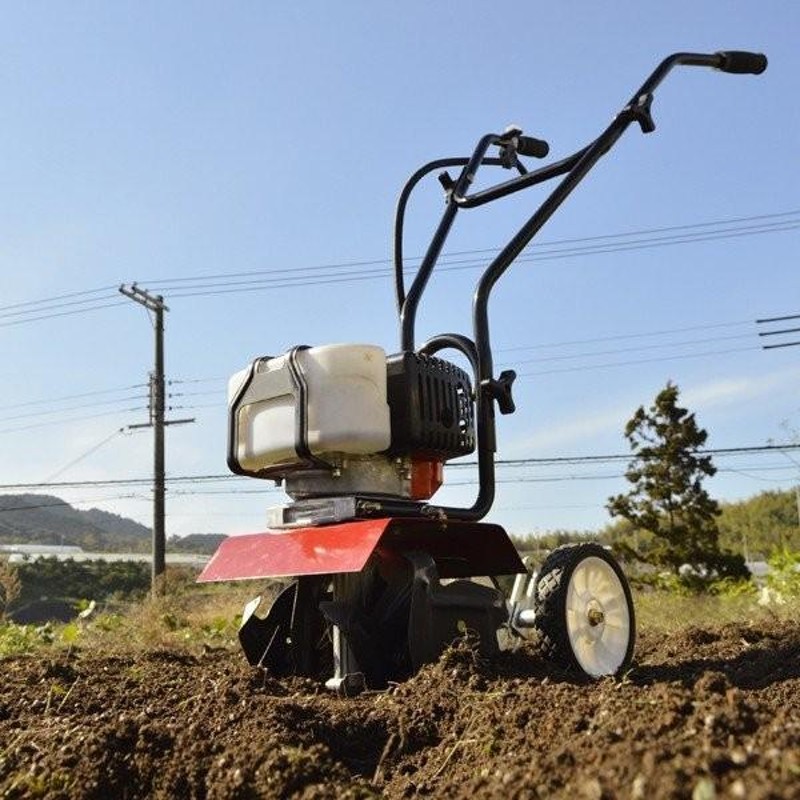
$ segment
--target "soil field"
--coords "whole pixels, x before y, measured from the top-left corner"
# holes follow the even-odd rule
[[[623,680],[583,681],[550,667],[529,650],[506,655],[496,665],[481,664],[467,645],[456,646],[413,679],[388,691],[348,699],[331,696],[311,682],[293,679],[278,681],[249,668],[237,651],[225,649],[193,653],[157,649],[130,657],[75,652],[0,660],[0,796],[4,798],[276,798],[280,797],[591,798],[800,798],[800,631],[789,621],[686,629],[677,634],[641,636],[635,666]]]

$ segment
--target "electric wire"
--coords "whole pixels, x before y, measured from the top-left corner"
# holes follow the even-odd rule
[[[48,320],[61,317],[72,316],[93,311],[127,304],[123,301],[115,301],[94,306],[51,314],[47,314],[35,316],[31,316],[24,319],[15,320],[8,322],[4,321],[0,321],[0,327],[9,327],[39,321]]]
[[[535,345],[529,345],[500,349],[496,352],[527,351],[609,341],[642,339],[687,332],[746,326],[753,324],[753,320],[742,320],[616,335]],[[548,356],[503,362],[499,365],[517,365],[572,360],[620,353],[646,351],[669,347],[684,347],[713,342],[751,338],[751,334],[739,334],[732,336],[711,337],[682,341],[668,341],[661,344],[654,344],[631,347]],[[149,387],[143,383],[109,389],[96,390],[46,399],[36,399],[0,406],[0,412],[33,406],[52,405],[82,399],[120,393]],[[226,376],[203,378],[177,378],[166,381],[168,386],[181,386],[213,383],[222,384],[227,382]],[[168,392],[168,397],[223,396],[226,390],[222,386],[218,389],[193,392]],[[629,365],[661,360],[657,359],[627,361],[581,366],[579,370]],[[66,408],[55,408],[51,411],[1,418],[0,421],[36,415],[53,414],[92,407],[96,404]],[[672,360],[718,354],[718,350],[697,354],[682,354],[663,358]],[[521,373],[520,378],[557,372],[569,372],[579,368]],[[108,404],[130,401],[139,397],[129,397],[106,401]],[[195,408],[214,408],[220,404],[206,404]],[[740,352],[736,349],[723,352]],[[97,403],[98,408],[104,403]]]
[[[265,278],[261,280],[247,282],[243,285],[231,287],[228,283],[216,284],[227,288],[212,288],[210,284],[201,289],[190,287],[185,289],[164,284],[157,284],[158,291],[169,292],[172,300],[193,297],[207,297],[256,292],[268,290],[362,282],[383,278],[392,274],[388,268],[367,271],[344,273],[340,276],[320,277],[306,275],[291,279],[281,278]],[[544,262],[589,255],[604,255],[639,250],[658,248],[680,244],[707,242],[733,238],[800,229],[800,219],[796,224],[756,231],[730,232],[680,238],[670,240],[627,243],[613,246],[593,247],[519,256],[514,263]],[[462,263],[452,261],[436,266],[437,274],[459,271],[483,269],[486,265],[483,261],[470,260]]]
[[[115,298],[117,296],[110,293],[110,295],[97,298],[90,301],[86,300],[74,300],[56,303],[47,306],[37,307],[34,311],[28,310],[23,310],[2,312],[0,315],[3,319],[28,315],[35,313],[50,312],[58,309],[79,306],[86,306],[91,307],[91,305]]]
[[[575,353],[524,359],[516,359],[512,362],[505,362],[505,364],[513,364],[517,365],[569,360],[594,357],[622,353],[637,352],[677,347],[686,347],[717,342],[752,339],[752,334],[738,334],[734,335],[679,341],[668,341],[663,343],[596,351],[587,351]]]
[[[129,403],[134,401],[146,399],[141,396],[129,396],[113,400],[109,400],[92,403],[80,404],[52,410],[44,410],[13,415],[4,417],[0,417],[0,423],[45,416],[50,416],[56,414],[61,414],[84,409],[104,407],[121,403]]]
[[[795,210],[683,225],[531,244],[519,261],[547,260],[665,246],[794,230],[800,227],[800,211]],[[392,263],[388,258],[365,261],[349,261],[336,264],[265,270],[163,279],[146,282],[163,290],[170,288],[175,289],[172,298],[207,296],[282,288],[368,280],[389,275],[392,271],[379,265]],[[95,289],[58,295],[48,298],[0,306],[0,328],[83,313],[127,303],[121,299],[111,302],[113,294],[92,297],[115,287]],[[497,248],[477,250],[467,250],[444,255],[438,272],[484,267],[484,262],[473,259],[457,260],[456,256],[497,252]],[[257,281],[235,281],[231,279],[256,275],[269,276]],[[82,305],[82,307],[56,311],[69,305]],[[358,269],[365,266],[373,266],[379,269]],[[668,236],[654,236],[663,232]]]
[[[167,385],[178,384],[190,384],[205,383],[227,381],[230,376],[218,376],[220,377],[206,378],[184,379],[171,379],[167,381]]]
[[[171,392],[167,393],[167,397],[189,397],[212,396],[219,396],[224,394],[224,389],[217,389],[215,390],[211,390],[196,392]]]
[[[502,348],[496,349],[498,353],[573,346],[584,344],[593,344],[603,342],[644,338],[714,329],[749,326],[753,325],[753,320],[740,320],[682,327],[635,333],[610,335],[586,339],[570,340],[559,342],[544,343],[535,345],[526,345]]]
[[[526,252],[550,248],[561,248],[565,245],[624,239],[663,233],[713,227],[771,219],[775,222],[751,226],[724,228],[722,232],[755,229],[759,230],[765,227],[800,223],[800,220],[790,220],[788,224],[783,218],[800,215],[800,209],[770,214],[753,215],[699,223],[634,230],[632,231],[555,240],[548,242],[533,242],[526,248]],[[174,284],[213,280],[226,280],[232,278],[245,278],[257,275],[289,275],[302,272],[321,272],[360,267],[392,264],[391,259],[373,259],[360,261],[348,261],[304,267],[297,267],[227,273],[223,273],[155,279],[141,282],[164,287]],[[451,260],[465,256],[488,255],[498,253],[501,247],[452,251],[441,255],[440,264],[455,263],[461,265],[474,262]],[[682,236],[707,235],[699,232],[698,234],[682,234]],[[407,260],[420,261],[422,257],[417,256]]]
[[[529,359],[499,362],[499,366],[510,366],[597,357],[597,356],[648,351],[671,347],[686,347],[717,342],[754,339],[754,333],[679,341],[667,341],[663,343],[585,352],[540,357]],[[638,339],[694,331],[735,327],[752,326],[753,320],[734,321],[660,330],[576,340],[498,349],[498,353],[535,350],[609,341]],[[587,369],[613,367],[655,362],[742,352],[761,349],[758,345],[752,347],[707,351],[694,354],[681,354],[638,360],[629,360],[543,371],[521,373],[517,377],[525,377],[575,371]],[[171,384],[212,383],[221,383],[228,380],[224,377],[195,379],[175,379],[168,382]],[[202,393],[210,395],[222,394],[224,389]],[[190,396],[190,392],[183,395]],[[177,393],[173,396],[181,396]]]
[[[135,384],[114,389],[96,390],[53,398],[30,400],[7,405],[0,406],[0,411],[11,410],[18,408],[36,405],[52,404],[90,397],[130,391],[141,388],[147,388],[148,384]]]
[[[512,478],[501,478],[496,480],[496,484],[562,483],[561,482],[622,479],[626,477],[625,473],[600,473],[585,475],[572,474],[551,476],[519,476]],[[747,469],[756,472],[781,472],[792,471],[791,467],[780,465],[778,466],[752,466]],[[477,478],[468,480],[448,483],[447,486],[473,486],[478,484]],[[727,467],[716,469],[715,475],[731,473],[746,474],[740,470]],[[796,472],[793,477],[782,479],[784,482],[796,478]]]
[[[614,472],[612,473],[578,474],[566,474],[550,476],[519,476],[512,478],[501,478],[496,481],[498,485],[542,484],[623,480],[626,473]],[[282,493],[279,488],[268,486],[255,489],[227,488],[223,489],[193,488],[183,488],[172,490],[169,496],[175,499],[199,496],[231,496],[254,495],[267,496]],[[796,475],[780,478],[771,478],[749,473],[756,472],[780,472],[791,471],[791,467],[780,465],[772,465],[763,467],[753,466],[742,469],[727,467],[717,469],[717,474],[739,474],[752,479],[774,483],[796,482]],[[130,485],[135,486],[146,485],[152,480],[148,478],[123,481],[78,482],[56,485],[69,488],[81,488],[85,486]],[[92,500],[70,500],[69,504],[78,505],[91,502],[95,503],[115,499],[150,499],[144,496],[129,494]],[[10,507],[0,507],[0,513],[8,511],[23,511],[28,509],[68,505],[66,501],[59,503]],[[474,486],[478,484],[477,478],[446,483],[447,488]],[[48,488],[38,484],[37,488]]]
[[[57,301],[109,291],[117,287],[113,285],[101,287],[95,289],[83,290],[72,292],[38,300],[25,301],[2,305],[0,305],[0,313],[12,309],[36,305],[49,304]]]
[[[104,412],[99,413],[43,422],[22,426],[0,429],[0,434],[21,432],[54,425],[59,425],[111,416],[121,415],[146,410],[144,405],[139,407],[135,407]]]
[[[751,346],[753,347],[734,348],[660,357],[609,362],[598,364],[591,364],[569,367],[519,373],[517,379],[573,372],[645,364],[721,355],[763,350],[761,346]]]
[[[149,500],[150,498],[142,495],[128,494],[107,497],[90,499],[75,500],[44,503],[5,507],[0,506],[0,513],[18,512],[39,509],[60,507],[60,508],[80,505],[97,504],[125,499],[138,499]]]
[[[498,459],[496,463],[497,467],[544,466],[590,463],[612,463],[616,461],[630,461],[635,454],[626,454],[607,454],[551,457],[537,457],[513,459]],[[135,478],[49,482],[13,483],[0,484],[0,491],[9,491],[39,489],[57,489],[80,488],[88,486],[145,485],[152,483],[152,477]],[[719,457],[761,454],[800,450],[800,444],[787,443],[776,445],[761,445],[698,450],[696,455],[707,455]],[[165,480],[169,484],[176,484],[239,481],[251,481],[248,477],[226,473],[224,474],[206,474],[166,476]],[[475,467],[476,461],[448,464],[449,468]],[[268,485],[263,491],[277,491]],[[787,471],[793,467],[786,466]]]
[[[124,432],[125,428],[118,428],[99,442],[93,445],[87,450],[47,477],[44,482],[51,482],[91,455],[113,439],[120,435]]]

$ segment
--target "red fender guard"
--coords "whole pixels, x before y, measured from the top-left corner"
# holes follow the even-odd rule
[[[234,536],[224,540],[199,577],[197,582],[207,582],[360,572],[374,552],[386,558],[414,551],[425,551],[435,560],[440,577],[447,578],[521,573],[526,571],[512,542],[502,526],[486,523],[399,518],[382,518],[315,527],[281,530]]]

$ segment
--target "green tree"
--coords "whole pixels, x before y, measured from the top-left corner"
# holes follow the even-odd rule
[[[767,560],[772,554],[783,550],[800,551],[800,535],[798,531],[797,502],[795,490],[767,490],[745,500],[721,504],[721,515],[718,521],[721,545],[745,552],[754,560]]]
[[[721,509],[703,487],[703,480],[716,472],[710,456],[701,454],[707,439],[707,432],[698,426],[694,414],[678,405],[679,388],[669,381],[648,410],[640,406],[626,425],[625,431],[633,456],[625,476],[632,486],[629,492],[609,498],[607,508],[612,516],[624,518],[637,530],[646,532],[646,540],[637,547],[626,547],[629,553],[648,563],[677,572],[684,563],[716,575],[743,577],[748,576],[743,557],[720,551],[717,521]]]

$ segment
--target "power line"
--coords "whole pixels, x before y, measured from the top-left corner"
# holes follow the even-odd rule
[[[514,459],[498,459],[496,463],[505,467],[515,466],[565,464],[608,462],[633,459],[634,454],[630,453],[604,454],[573,456],[537,457]],[[733,456],[747,454],[756,454],[800,450],[800,444],[788,443],[786,444],[776,444],[719,448],[709,448],[696,451],[698,455],[719,457],[720,456]],[[447,466],[456,467],[477,466],[476,460],[468,462],[459,462]]]
[[[498,467],[542,466],[589,463],[609,463],[622,460],[629,461],[635,454],[626,454],[607,454],[578,456],[538,457],[515,459],[498,459],[496,463]],[[49,482],[0,484],[0,490],[5,491],[19,490],[80,488],[90,486],[138,485],[151,483],[151,478],[127,478],[125,479],[91,480],[62,482]],[[780,444],[706,449],[697,451],[698,455],[731,456],[800,450],[800,444]],[[206,474],[171,476],[166,477],[166,483],[174,484],[252,480],[226,472],[225,474]],[[475,467],[477,462],[471,461],[446,465],[451,468]],[[268,484],[262,491],[276,491]]]
[[[759,337],[778,336],[797,333],[800,329],[796,327],[759,331]],[[763,345],[763,350],[771,350],[775,349],[799,346],[800,341],[781,342],[774,344]],[[800,315],[794,315],[765,319],[758,319],[756,324],[771,323],[790,320],[800,319]]]
[[[247,293],[270,290],[358,282],[383,278],[391,274],[391,269],[380,269],[353,271],[321,278],[313,275],[304,275],[291,278],[265,278],[241,283],[232,289],[227,281],[213,285],[226,288],[211,288],[211,283],[198,290],[191,286],[177,287],[167,284],[156,284],[161,291],[170,290],[172,298],[205,297]],[[658,248],[680,244],[697,243],[799,229],[799,220],[794,224],[748,231],[678,237],[670,239],[630,242],[612,246],[595,246],[538,254],[521,255],[515,263],[542,262],[588,255],[602,255],[637,250]],[[471,260],[463,263],[448,262],[437,267],[437,273],[482,269],[487,265],[482,261]]]
[[[740,321],[722,322],[645,332],[613,335],[588,339],[570,340],[560,342],[521,346],[498,349],[498,353],[502,352],[523,351],[537,349],[544,349],[602,342],[650,337],[722,328],[739,327],[753,324],[753,320],[738,320]]]
[[[573,474],[551,476],[520,476],[512,478],[503,478],[496,480],[497,484],[557,483],[564,482],[622,479],[626,477],[625,473],[602,473],[598,474],[581,475]],[[762,467],[754,466],[746,468],[752,471],[768,472],[792,470],[789,466],[780,465]],[[756,478],[758,476],[749,476],[741,470],[727,467],[717,469],[716,474],[734,473]],[[478,484],[477,478],[469,480],[446,484],[446,486],[473,486]],[[795,480],[793,476],[782,481]],[[760,479],[776,481],[776,479]]]
[[[586,255],[602,254],[794,230],[800,227],[799,211],[795,210],[683,225],[646,229],[623,233],[599,235],[532,244],[518,260],[523,262],[532,260],[543,261]],[[170,278],[152,282],[159,288],[176,288],[175,298],[206,296],[369,280],[384,277],[391,271],[381,266],[391,263],[387,258],[363,261],[348,261],[335,264],[187,277]],[[123,304],[124,301],[109,302],[114,295],[90,297],[107,291],[113,287],[95,289],[63,294],[39,300],[16,303],[0,307],[0,328],[84,313]],[[444,255],[438,272],[479,268],[485,266],[483,260],[468,259],[459,261],[454,257],[466,255],[471,256],[497,252],[497,248],[459,251]],[[251,278],[260,275],[269,276],[261,279],[235,282],[230,279],[242,277]],[[71,305],[83,306],[64,311],[53,311]]]
[[[0,305],[0,312],[21,307],[27,307],[35,305],[47,304],[61,300],[105,292],[109,292],[116,289],[115,284],[94,289],[72,292],[38,300],[26,301],[3,305]]]
[[[800,314],[794,314],[790,315],[768,318],[761,318],[756,320],[756,323],[760,324],[765,323],[769,323],[781,321],[787,321],[791,320],[800,319]]]
[[[125,428],[119,428],[104,438],[98,443],[92,446],[80,455],[72,460],[66,465],[50,475],[45,480],[45,482],[50,482],[61,475],[86,458],[98,450],[107,443],[124,432]]]
[[[4,507],[0,506],[0,513],[16,512],[47,508],[56,508],[73,507],[78,505],[95,504],[124,499],[149,499],[141,495],[129,494],[125,494],[101,498],[78,500],[54,502],[18,506]]]
[[[511,478],[501,478],[496,481],[498,485],[514,485],[538,483],[555,483],[618,480],[626,477],[624,473],[616,473],[571,474],[548,476],[519,476]],[[174,498],[197,496],[215,496],[266,495],[280,493],[279,489],[267,486],[259,489],[177,489],[170,495]],[[741,469],[727,467],[718,469],[716,474],[740,474],[753,479],[780,483],[790,480],[794,480],[794,476],[782,479],[768,478],[752,475]],[[74,505],[100,501],[83,500],[58,503],[7,508],[0,507],[0,512],[8,510],[21,510],[51,506]],[[747,470],[759,472],[787,471],[793,468],[789,466],[779,465],[760,467],[756,466],[746,467]],[[446,483],[444,488],[474,486],[478,483],[477,478]],[[138,481],[113,482],[116,485],[138,485],[147,483],[146,479]],[[140,495],[122,495],[117,498],[103,498],[103,500],[130,498],[144,498]],[[80,485],[108,485],[112,482],[82,482]]]
[[[177,397],[190,397],[209,396],[214,395],[218,396],[224,394],[224,389],[217,389],[215,390],[211,390],[196,392],[169,392],[167,396],[170,398]]]
[[[144,406],[129,408],[89,415],[85,415],[46,422],[42,422],[24,426],[0,429],[0,434],[19,432],[55,425],[63,425],[75,422],[82,421],[104,417],[119,415],[145,410]]]
[[[222,377],[190,379],[174,379],[167,381],[168,385],[177,384],[190,384],[205,383],[227,381],[230,376],[220,376]]]
[[[8,405],[0,406],[0,411],[13,409],[35,405],[52,404],[90,397],[123,392],[141,388],[146,388],[148,384],[137,384],[113,389],[98,390],[52,398],[25,401]]]
[[[512,362],[505,362],[505,364],[528,364],[578,359],[579,358],[589,358],[606,355],[614,355],[620,353],[636,352],[661,349],[669,347],[684,347],[717,342],[747,339],[753,339],[753,334],[739,334],[730,336],[714,337],[681,341],[668,341],[664,343],[597,351],[589,351],[551,356],[545,356],[529,359],[516,360]]]
[[[753,324],[753,320],[743,320],[636,333],[524,346],[501,349],[497,352],[525,351],[607,341],[631,340],[693,331],[737,327]],[[604,350],[509,361],[501,364],[517,365],[569,360],[621,353],[651,350],[668,347],[681,347],[714,342],[749,338],[752,334],[740,334],[731,336],[711,337],[700,339]],[[55,398],[31,400],[0,406],[1,411],[40,405],[52,405],[73,400],[118,393],[147,387],[147,384],[135,384],[130,386],[72,394]],[[71,411],[130,401],[139,398],[134,396],[99,403],[82,405],[2,418],[6,421]],[[521,377],[655,362],[663,359],[634,360],[528,373],[522,373]],[[227,376],[214,378],[172,379],[166,383],[173,386],[227,382]],[[182,397],[220,396],[225,393],[224,388],[214,390],[191,392],[169,392],[169,398]],[[739,349],[662,357],[666,360],[675,360],[734,352],[739,352]],[[195,409],[217,408],[221,404],[203,404],[183,407]],[[742,348],[743,352],[753,348]]]
[[[169,410],[198,410],[214,408],[221,410],[225,408],[222,403],[208,403],[206,404],[174,405],[169,405]]]
[[[563,247],[563,245],[580,244],[702,228],[715,227],[762,220],[779,220],[800,215],[800,209],[769,214],[753,215],[699,223],[634,230],[632,231],[556,240],[548,242],[535,242],[526,247],[526,252],[541,249]],[[257,275],[293,274],[303,272],[321,272],[356,267],[379,266],[393,263],[390,258],[356,261],[347,261],[303,267],[297,267],[227,273],[222,273],[154,279],[146,282],[153,284],[185,283],[189,282],[251,277]],[[448,252],[442,255],[441,260],[443,264],[457,257],[499,253],[499,247]],[[421,260],[421,255],[409,259],[410,261]],[[787,223],[777,222],[767,224],[778,225]]]
[[[55,313],[28,317],[24,319],[15,320],[8,322],[0,322],[0,327],[9,327],[27,323],[52,319],[62,317],[71,316],[101,309],[108,308],[125,304],[124,301],[116,301],[79,309]]]
[[[522,346],[498,349],[498,353],[562,347],[608,341],[638,339],[693,331],[745,326],[753,324],[753,320],[734,321],[645,332],[598,337],[594,339],[571,340],[546,344]],[[684,347],[693,345],[753,338],[753,334],[739,334],[730,336],[710,337],[691,340],[648,345],[600,351],[590,351],[572,354],[551,356],[522,360],[505,361],[500,365],[516,365],[594,357],[602,355],[653,350],[669,347]],[[705,352],[697,354],[683,354],[666,357],[670,360],[758,349],[758,347]],[[226,377],[195,379],[173,379],[169,384],[219,383],[227,381]],[[590,366],[585,369],[644,363],[661,360],[661,358],[618,362]],[[224,389],[194,393],[176,393],[171,396],[193,396],[221,394]],[[523,373],[523,375],[551,374],[545,371],[533,373]],[[565,370],[553,370],[553,372],[574,371],[570,368]]]
[[[0,423],[29,418],[47,416],[91,408],[95,408],[146,399],[141,396],[129,396],[116,399],[78,405],[57,409],[32,412],[4,417],[0,417]]]
[[[79,300],[74,300],[56,303],[50,305],[38,307],[32,310],[24,310],[0,312],[0,319],[6,319],[16,317],[21,317],[35,313],[50,312],[58,309],[79,306],[90,306],[114,297],[114,295],[110,294],[99,298]]]
[[[540,371],[519,373],[517,377],[522,378],[589,370],[660,362],[729,354],[761,350],[761,346],[736,348],[708,351],[697,353],[622,361],[610,362],[599,364],[560,368]]]

